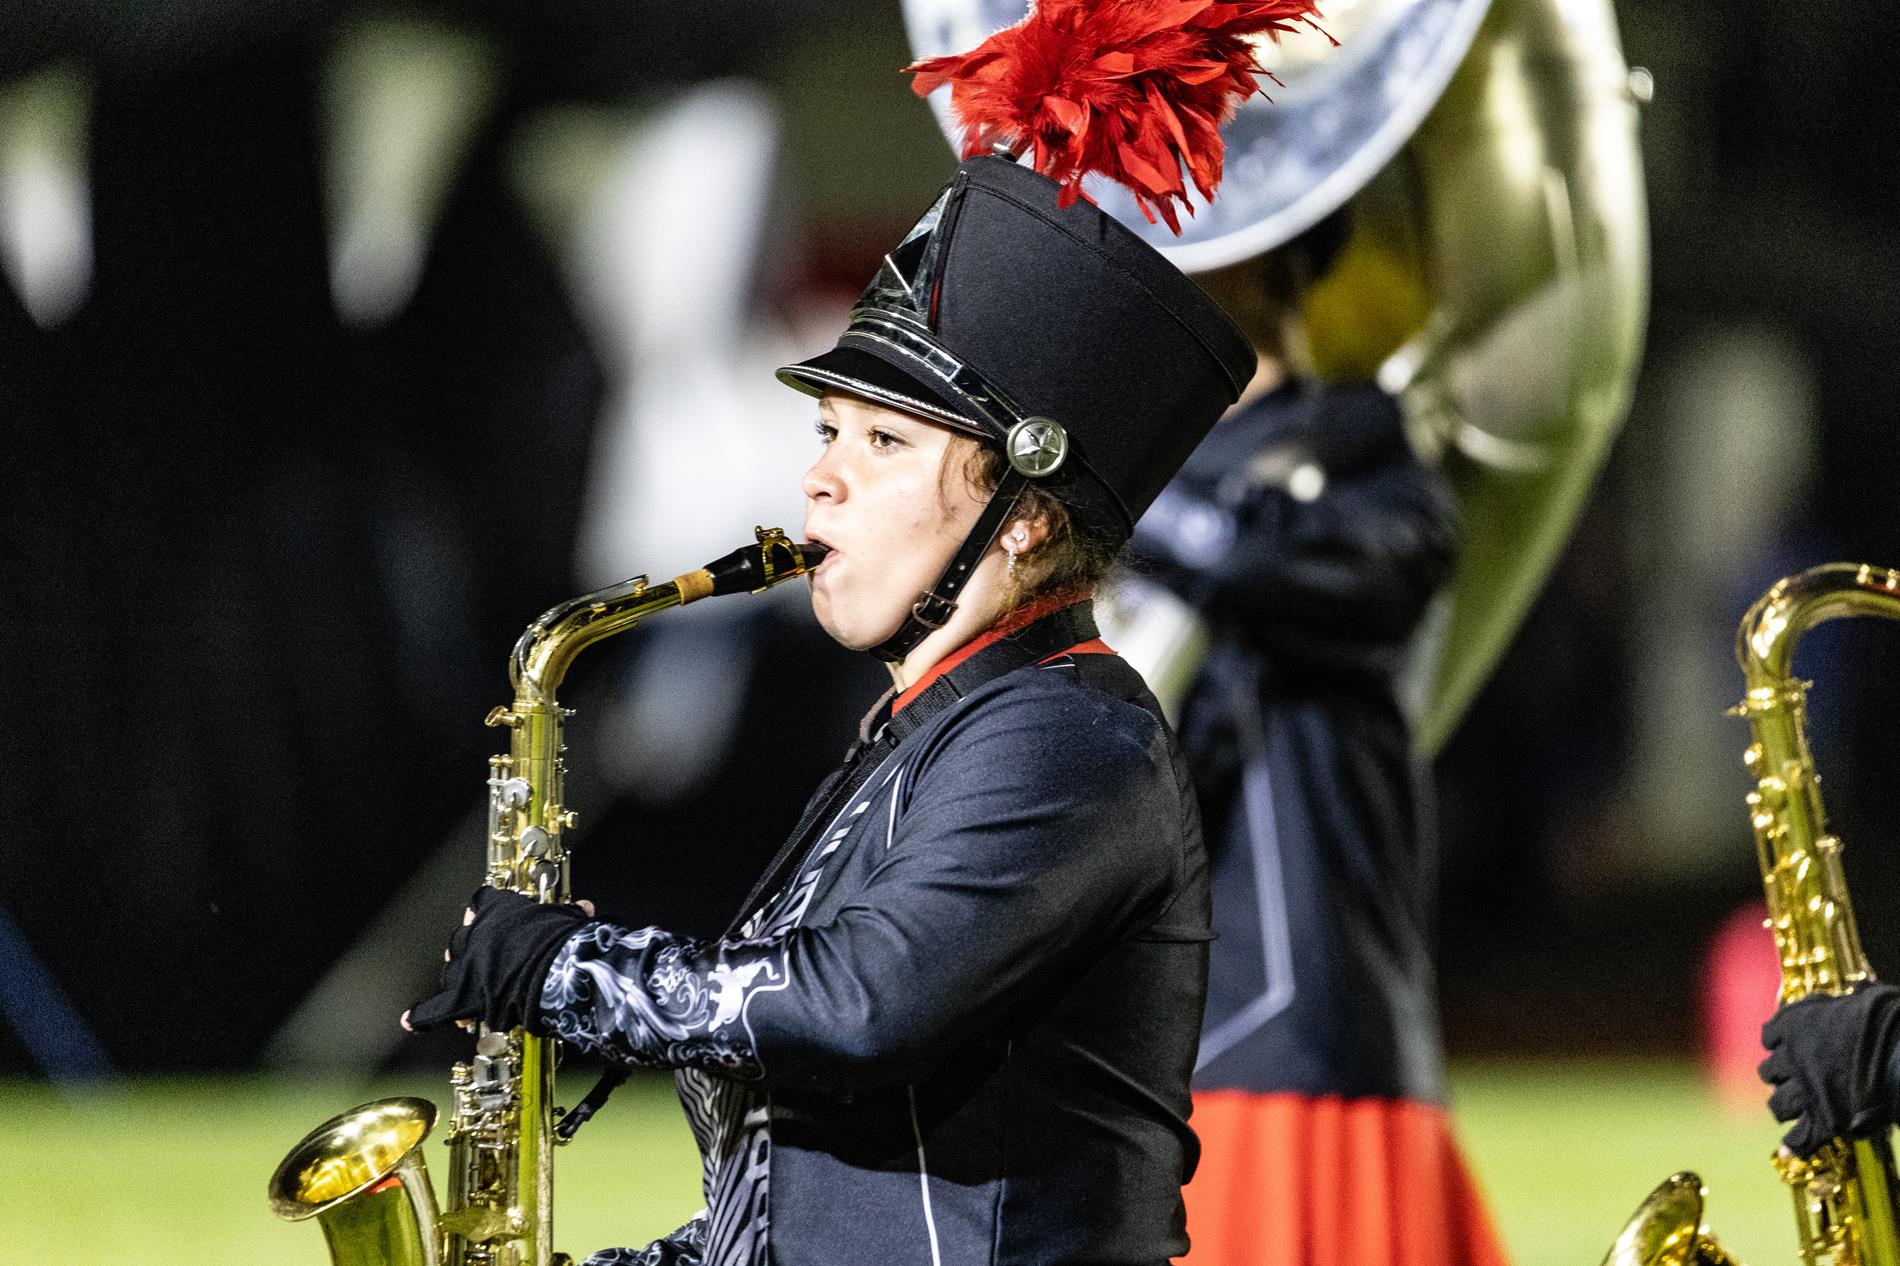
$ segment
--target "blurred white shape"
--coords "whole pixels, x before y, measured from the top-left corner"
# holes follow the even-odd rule
[[[604,758],[598,767],[603,784],[619,795],[635,794],[651,802],[679,802],[708,790],[737,741],[747,695],[758,663],[758,637],[747,612],[710,603],[674,613],[645,631],[645,650],[615,694],[598,702],[598,728],[589,738]]]
[[[594,588],[642,571],[664,576],[695,567],[749,541],[756,524],[780,526],[797,536],[804,515],[800,477],[817,453],[812,402],[775,381],[775,367],[828,344],[844,318],[841,311],[811,343],[796,342],[761,302],[762,282],[787,244],[774,236],[779,112],[761,87],[738,80],[697,85],[646,114],[566,108],[532,119],[516,137],[515,172],[524,199],[556,241],[568,267],[570,293],[610,383],[594,432],[576,547],[577,586]],[[668,801],[701,792],[735,741],[759,647],[752,623],[774,605],[804,602],[794,589],[754,602],[705,604],[645,629],[635,670],[589,707],[600,727],[593,741],[616,789]]]
[[[1314,463],[1304,463],[1294,468],[1287,478],[1287,491],[1294,500],[1304,503],[1315,502],[1324,491],[1327,482],[1324,469]]]
[[[90,287],[93,266],[90,191],[87,175],[87,119],[91,84],[75,70],[59,66],[0,89],[0,264],[30,315],[42,327],[53,327],[71,316],[82,306]]]
[[[1735,858],[1737,832],[1746,833],[1736,774],[1746,732],[1724,712],[1739,696],[1742,681],[1729,653],[1747,579],[1758,570],[1814,488],[1817,389],[1811,367],[1789,334],[1771,327],[1745,325],[1705,329],[1681,347],[1662,374],[1661,415],[1644,468],[1635,600],[1636,723],[1633,796],[1635,820],[1643,822],[1643,855],[1631,860],[1655,874],[1691,875],[1725,867]]]
[[[761,311],[758,280],[771,260],[775,169],[779,146],[778,112],[764,90],[748,82],[718,81],[696,86],[620,140],[573,234],[574,293],[618,391],[603,404],[583,507],[576,562],[583,586],[606,584],[638,570],[685,571],[748,541],[756,524],[782,526],[796,536],[804,514],[800,477],[816,454],[811,402],[775,381],[773,369],[814,349],[796,347]]]
[[[376,17],[351,22],[340,34],[326,66],[322,93],[326,123],[324,173],[329,224],[332,298],[340,318],[348,325],[373,328],[395,317],[415,294],[441,204],[478,126],[492,102],[497,78],[496,52],[484,39],[443,26],[411,19]]]
[[[1586,283],[1574,272],[1561,273],[1468,340],[1446,367],[1446,389],[1454,405],[1451,441],[1470,458],[1493,469],[1529,473],[1545,469],[1562,450],[1574,412],[1577,393],[1571,361],[1548,353],[1550,348],[1572,346],[1587,301],[1579,296]]]
[[[1208,628],[1197,610],[1159,584],[1126,571],[1116,571],[1097,594],[1096,611],[1103,640],[1140,674],[1172,724],[1180,724],[1183,703],[1209,648]]]
[[[1672,417],[1673,457],[1669,471],[1685,494],[1721,489],[1728,495],[1683,495],[1667,500],[1667,540],[1684,566],[1733,578],[1764,550],[1809,494],[1816,467],[1816,382],[1804,353],[1785,331],[1764,326],[1750,325],[1707,330],[1691,343],[1668,380],[1666,401]],[[1722,642],[1724,671],[1734,669]]]

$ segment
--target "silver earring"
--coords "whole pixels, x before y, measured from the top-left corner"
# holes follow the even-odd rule
[[[1007,552],[1008,558],[1007,571],[1009,576],[1013,578],[1016,574],[1019,557],[1018,553],[1013,551]]]

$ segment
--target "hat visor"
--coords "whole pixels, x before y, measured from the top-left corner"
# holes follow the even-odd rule
[[[873,351],[857,346],[839,346],[812,358],[778,369],[776,377],[787,386],[814,397],[833,391],[847,393],[948,426],[980,438],[995,438],[990,430],[964,406],[960,406],[948,390],[933,389],[925,380]]]

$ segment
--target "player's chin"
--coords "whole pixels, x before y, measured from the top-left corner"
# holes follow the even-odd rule
[[[814,584],[812,591],[812,605],[815,618],[828,636],[846,648],[856,651],[867,651],[881,644],[893,635],[902,621],[901,613],[895,617],[880,617],[867,612],[827,591],[823,584]]]

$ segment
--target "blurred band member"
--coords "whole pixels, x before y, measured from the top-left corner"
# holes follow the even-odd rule
[[[1304,286],[1323,271],[1346,231],[1340,214],[1281,251],[1202,279],[1247,331],[1259,357],[1259,374],[1239,406],[1215,428],[1136,528],[1138,565],[1199,610],[1209,626],[1212,647],[1181,708],[1181,737],[1199,790],[1212,867],[1215,944],[1193,1103],[1204,1159],[1187,1196],[1195,1266],[1302,1266],[1320,1260],[1355,1266],[1490,1266],[1504,1257],[1449,1129],[1432,955],[1436,865],[1428,781],[1396,698],[1395,677],[1431,598],[1450,576],[1459,540],[1455,503],[1441,476],[1408,445],[1397,403],[1372,383],[1324,383],[1287,375],[1281,334]]]

